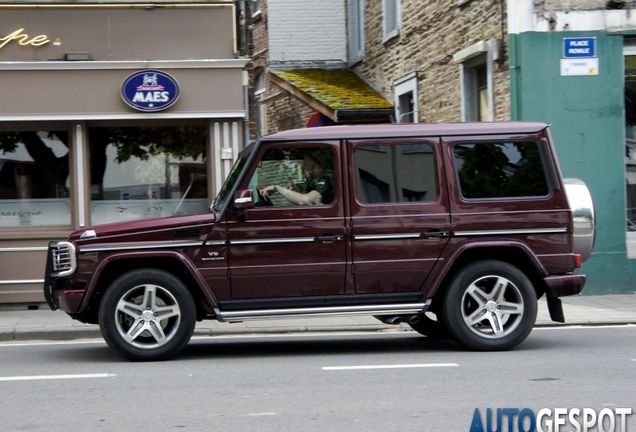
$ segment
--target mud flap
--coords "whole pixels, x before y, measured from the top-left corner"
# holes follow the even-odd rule
[[[546,293],[546,298],[550,317],[553,321],[563,323],[565,322],[563,309],[561,299],[554,297],[548,293]]]

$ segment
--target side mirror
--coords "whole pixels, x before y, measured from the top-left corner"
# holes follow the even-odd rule
[[[245,211],[255,207],[255,203],[254,199],[253,190],[249,189],[244,190],[239,190],[235,192],[234,197],[234,206],[237,211]]]

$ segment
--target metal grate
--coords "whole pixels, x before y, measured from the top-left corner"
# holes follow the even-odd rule
[[[60,242],[55,245],[50,245],[50,252],[52,255],[53,271],[55,276],[62,276],[72,274],[75,270],[76,266],[75,249],[72,244],[64,242]]]

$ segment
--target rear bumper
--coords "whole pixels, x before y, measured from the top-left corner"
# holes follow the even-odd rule
[[[555,298],[560,297],[578,294],[582,291],[586,281],[586,276],[578,274],[570,274],[566,275],[550,276],[544,278],[547,288],[548,294]]]

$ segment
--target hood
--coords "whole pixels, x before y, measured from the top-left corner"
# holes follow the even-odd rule
[[[140,234],[150,231],[177,229],[187,228],[193,226],[207,225],[215,222],[217,214],[215,213],[202,214],[182,216],[171,216],[163,218],[145,219],[89,226],[76,231],[69,236],[69,240],[73,241],[80,240],[83,234],[89,232],[85,237],[86,240],[99,240],[104,237],[124,235],[125,234]],[[94,232],[94,236],[90,231]]]

